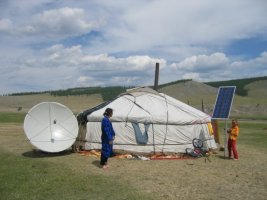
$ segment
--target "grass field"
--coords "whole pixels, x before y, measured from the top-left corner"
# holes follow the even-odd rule
[[[137,199],[232,199],[240,200],[247,199],[257,199],[261,200],[266,199],[267,193],[266,189],[267,185],[267,174],[266,170],[267,166],[267,120],[240,121],[241,132],[238,142],[238,149],[241,160],[237,161],[224,159],[224,153],[219,151],[217,154],[211,156],[211,162],[205,162],[202,158],[194,160],[169,160],[153,161],[131,160],[114,158],[110,159],[110,169],[106,171],[99,168],[99,159],[95,157],[85,156],[67,151],[62,153],[52,154],[44,153],[37,150],[27,141],[23,129],[23,114],[5,113],[0,113],[0,199],[10,200],[37,199]],[[223,133],[224,123],[220,123],[220,132]],[[223,142],[223,134],[221,136]]]
[[[78,113],[95,106],[103,102],[103,100],[100,94],[89,95],[69,96],[52,96],[48,94],[37,94],[35,95],[13,96],[0,96],[0,113],[4,112],[5,113],[26,113],[30,110],[29,109],[38,104],[42,102],[57,102],[62,104],[66,106],[70,109],[75,113]]]
[[[26,113],[0,113],[0,123],[23,123],[24,119],[26,115]]]

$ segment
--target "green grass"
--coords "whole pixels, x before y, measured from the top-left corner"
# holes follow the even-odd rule
[[[241,120],[239,119],[248,120],[254,121],[257,120],[255,121],[260,120],[267,120],[267,116],[266,115],[262,116],[256,115],[249,115],[245,116],[234,116],[231,118],[235,118]]]
[[[9,200],[29,200],[34,199],[43,200],[55,200],[62,199],[66,200],[81,199],[139,199],[153,199],[146,195],[136,191],[126,184],[123,184],[120,180],[90,173],[84,168],[85,172],[81,173],[75,172],[68,168],[54,163],[50,163],[47,159],[25,157],[1,152],[0,157],[1,162],[0,167],[0,189],[1,199]]]
[[[26,115],[25,113],[0,113],[0,123],[23,123],[24,119]]]
[[[267,123],[265,123],[241,122],[240,125],[240,133],[239,142],[244,144],[252,146],[256,148],[262,148],[267,149]]]
[[[7,148],[12,148],[12,145],[3,145],[8,143],[4,141],[0,147],[0,199],[11,200],[31,200],[35,199],[39,200],[70,199],[139,199],[157,199],[157,192],[152,196],[141,192],[132,188],[130,184],[117,177],[112,175],[112,171],[105,173],[98,173],[89,170],[83,165],[77,165],[73,168],[74,163],[66,166],[52,159],[58,156],[58,160],[64,160],[68,163],[73,162],[72,157],[67,154],[60,154],[52,156],[32,151],[23,154],[17,153],[7,153]],[[240,120],[240,135],[238,139],[238,145],[245,145],[245,147],[267,151],[267,125],[266,121],[244,121]],[[24,119],[24,114],[20,113],[0,113],[0,123],[4,122],[6,123],[20,121]],[[225,125],[223,121],[219,121],[219,127],[222,138],[223,136],[223,129]],[[3,133],[3,138],[12,139],[8,134],[14,132],[12,130]],[[13,135],[18,139],[19,133]],[[228,128],[230,125],[230,120],[228,120]],[[135,168],[130,170],[139,170],[139,168]],[[15,142],[23,142],[17,139]],[[88,162],[87,159],[81,162]],[[95,170],[102,170],[96,167]]]
[[[116,179],[105,175],[98,175],[93,172],[88,171],[85,167],[80,170],[73,170],[68,167],[50,161],[49,155],[37,154],[33,151],[24,155],[19,154],[7,153],[3,147],[0,147],[0,199],[11,200],[34,200],[32,199],[41,200],[55,200],[62,199],[66,200],[81,199],[92,199],[96,200],[101,199],[131,199],[135,200],[144,199],[156,199],[135,190],[128,185],[123,183],[120,179]],[[0,123],[17,123],[22,124],[25,116],[23,113],[0,113]],[[64,156],[64,154],[59,154],[54,156]]]

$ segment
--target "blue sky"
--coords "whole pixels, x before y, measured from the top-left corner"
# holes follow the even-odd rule
[[[225,80],[261,76],[267,76],[267,0],[226,0],[222,1],[206,0],[134,0],[92,0],[88,1],[60,0],[23,0],[19,1],[11,0],[0,0],[0,95],[15,92],[52,90],[79,87],[124,85],[122,86],[137,86],[152,85],[154,81],[155,62],[160,62],[160,84],[172,81],[189,78],[199,82]]]

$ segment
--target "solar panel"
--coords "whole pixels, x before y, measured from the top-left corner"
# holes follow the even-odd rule
[[[212,118],[217,119],[228,119],[229,117],[230,112],[233,99],[235,92],[236,86],[221,86],[223,87],[219,87],[215,106],[213,111],[213,115]]]

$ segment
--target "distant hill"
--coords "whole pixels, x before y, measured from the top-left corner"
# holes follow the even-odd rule
[[[166,87],[160,87],[159,92],[161,92],[180,100],[188,104],[194,105],[199,104],[201,104],[202,100],[207,103],[212,103],[216,97],[217,92],[217,88],[198,82],[190,80],[186,80],[188,81],[181,82],[177,82],[173,84],[164,86]]]
[[[202,83],[194,81],[190,79],[185,80],[181,80],[165,84],[159,86],[159,91],[167,94],[173,97],[185,102],[189,104],[199,104],[202,100],[207,103],[211,103],[215,101],[218,89],[221,86],[236,86],[236,95],[245,97],[251,98],[255,98],[257,97],[262,99],[267,98],[267,76],[263,76],[265,77],[260,77],[241,79],[232,80],[224,81],[210,82]],[[258,101],[262,103],[262,100]]]
[[[190,79],[176,81],[165,84],[159,85],[159,91],[173,97],[198,109],[204,108],[205,113],[212,114],[219,86],[226,86],[233,85],[237,86],[236,94],[234,98],[231,114],[234,116],[248,116],[266,118],[267,114],[267,76],[261,77],[223,81],[203,83],[194,81]],[[16,93],[3,96],[0,96],[0,112],[27,112],[30,108],[38,103],[46,101],[53,101],[61,103],[65,105],[75,112],[79,112],[97,105],[103,102],[111,99],[131,88],[116,86],[118,87],[94,87],[72,88],[65,90],[38,92]]]
[[[267,76],[262,77],[248,78],[243,79],[239,79],[224,81],[208,82],[204,83],[213,87],[226,86],[236,86],[236,94],[243,96],[247,96],[248,94],[249,88],[245,87],[248,85],[254,82],[263,81],[267,81]]]
[[[205,82],[201,84],[190,79],[180,80],[159,85],[159,90],[163,92],[169,89],[173,91],[169,93],[171,93],[175,96],[182,98],[186,98],[182,93],[195,96],[199,93],[205,94],[209,94],[215,90],[211,88],[217,88],[220,86],[237,86],[236,94],[243,96],[248,96],[249,91],[254,90],[259,88],[261,94],[267,91],[263,88],[266,88],[267,75],[263,77],[257,77],[251,78],[239,79],[224,81],[209,82]],[[47,91],[35,92],[25,92],[8,94],[7,96],[19,96],[30,95],[45,94],[49,94],[53,96],[65,96],[82,95],[86,95],[101,94],[104,101],[111,99],[124,92],[128,89],[133,87],[111,86],[113,87],[89,87],[71,88],[64,90]],[[176,94],[177,89],[174,90],[174,88],[179,85],[180,92],[179,90],[180,94]],[[185,85],[184,92],[180,85]]]
[[[233,104],[231,112],[232,116],[236,116],[240,117],[247,116],[262,118],[266,118],[267,114],[267,77],[257,77],[259,78],[241,79],[208,83],[202,83],[191,80],[175,82],[173,84],[169,84],[164,87],[160,87],[159,91],[162,92],[201,110],[203,107],[205,112],[211,115],[212,114],[217,95],[219,85],[220,86],[237,86],[236,94],[234,98]]]
[[[249,97],[262,98],[266,97],[265,98],[266,102],[267,101],[266,96],[267,98],[267,79],[265,80],[260,80],[252,82],[248,84],[244,87],[247,92]]]
[[[64,90],[47,91],[39,92],[31,92],[13,93],[6,96],[19,96],[32,95],[45,94],[49,94],[53,96],[70,96],[91,95],[98,94],[102,95],[103,100],[105,101],[109,100],[126,91],[129,87],[113,86],[115,87],[85,87],[75,88],[71,88]]]

